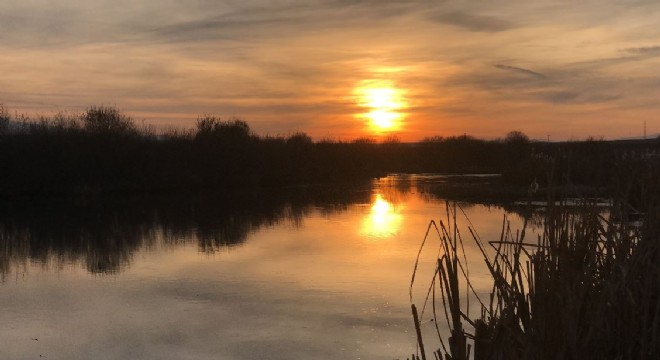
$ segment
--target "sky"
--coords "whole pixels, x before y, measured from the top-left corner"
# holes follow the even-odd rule
[[[643,136],[645,123],[648,135],[660,134],[660,1],[555,1],[325,0],[252,1],[194,0],[3,0],[0,4],[0,102],[10,113],[47,115],[59,112],[80,112],[93,105],[112,105],[131,115],[137,122],[165,128],[192,128],[198,116],[211,113],[227,120],[235,118],[244,119],[257,134],[278,136],[304,132],[316,139],[347,139],[394,136],[408,142],[432,136],[472,135],[483,138],[498,138],[515,129],[534,139],[622,138]]]

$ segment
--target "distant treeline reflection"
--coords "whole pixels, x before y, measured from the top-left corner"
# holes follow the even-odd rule
[[[0,275],[3,281],[10,272],[21,268],[29,263],[59,267],[69,264],[79,264],[92,273],[113,273],[130,264],[133,254],[138,250],[152,246],[173,245],[189,242],[196,242],[201,252],[213,252],[244,242],[250,233],[264,227],[283,221],[289,221],[296,226],[300,224],[304,216],[314,208],[324,212],[336,212],[358,202],[369,202],[369,191],[334,191],[330,189],[294,189],[287,191],[260,193],[237,193],[230,196],[222,195],[208,195],[203,198],[179,197],[162,197],[82,200],[74,202],[68,201],[8,202],[0,206]]]
[[[372,178],[390,173],[499,173],[508,185],[529,185],[535,178],[542,186],[548,182],[607,187],[619,186],[611,181],[613,169],[618,167],[626,174],[630,165],[636,161],[660,157],[660,139],[612,142],[596,140],[556,143],[529,140],[526,135],[518,131],[511,131],[502,139],[483,141],[466,135],[451,137],[429,137],[417,143],[402,143],[393,138],[380,143],[367,139],[358,139],[349,142],[328,140],[314,141],[303,132],[284,137],[256,136],[246,122],[238,120],[223,121],[211,115],[198,117],[196,129],[182,131],[156,132],[149,128],[139,128],[130,117],[111,107],[93,107],[81,114],[62,114],[34,119],[19,115],[12,116],[0,105],[0,196],[34,195],[41,196],[84,194],[200,192],[222,189],[278,187],[301,184],[338,183]]]

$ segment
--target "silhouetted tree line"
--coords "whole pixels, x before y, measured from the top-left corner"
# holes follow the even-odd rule
[[[11,116],[0,106],[0,195],[11,196],[20,194],[49,195],[199,191],[273,187],[307,184],[348,182],[367,179],[391,173],[501,173],[506,184],[527,185],[536,180],[540,185],[554,183],[609,187],[616,185],[614,174],[636,162],[643,164],[658,157],[660,141],[614,142],[592,140],[575,142],[553,143],[530,141],[522,132],[512,131],[503,139],[488,141],[467,136],[445,137],[431,137],[414,144],[400,142],[393,138],[380,143],[367,139],[351,141],[314,141],[303,132],[286,137],[256,136],[246,122],[239,120],[223,121],[211,115],[200,116],[195,130],[159,134],[147,128],[138,128],[130,117],[111,107],[92,107],[81,115],[58,115],[48,118],[30,119],[20,116]]]
[[[241,120],[224,121],[212,116],[199,117],[196,130],[158,134],[148,129],[139,129],[130,118],[113,108],[93,107],[81,116],[58,115],[52,118],[30,119],[8,116],[4,111],[0,121],[0,194],[7,196],[20,194],[49,195],[112,193],[123,192],[127,193],[219,190],[349,181],[366,179],[378,173],[375,147],[371,144],[351,143],[314,143],[304,133],[286,137],[260,137],[253,134],[247,124]]]

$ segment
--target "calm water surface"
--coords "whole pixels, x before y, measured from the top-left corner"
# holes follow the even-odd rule
[[[0,213],[0,324],[0,359],[188,359],[403,359],[415,351],[415,338],[410,312],[409,285],[414,262],[429,221],[446,217],[445,201],[427,194],[436,178],[391,176],[354,189],[324,192],[317,189],[289,194],[251,194],[237,201],[207,199],[143,200],[67,204],[43,203],[6,206]],[[499,239],[504,210],[498,207],[462,203],[462,207],[484,239]],[[423,254],[413,301],[422,304],[438,252],[437,237],[432,237]],[[488,291],[487,279],[477,247],[467,240],[466,249],[477,291]],[[430,316],[424,315],[424,329],[431,331]],[[520,218],[509,215],[515,226]]]

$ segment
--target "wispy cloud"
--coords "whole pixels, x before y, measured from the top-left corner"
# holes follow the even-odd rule
[[[637,47],[627,48],[623,50],[624,52],[629,53],[635,54],[646,55],[656,56],[660,55],[660,46],[649,46],[647,47]]]
[[[376,1],[372,0],[359,2],[340,0],[330,1],[296,2],[281,4],[266,2],[256,5],[240,7],[218,13],[211,11],[205,15],[190,19],[162,24],[151,24],[152,28],[145,28],[145,33],[164,41],[200,41],[229,39],[237,41],[254,39],[280,41],[319,31],[346,30],[364,30],[385,26],[394,19],[402,17],[415,9],[414,2],[386,1]]]
[[[546,77],[544,74],[531,70],[524,68],[513,66],[501,64],[495,64],[494,67],[499,69],[516,72],[517,73],[526,75],[542,79],[545,79]]]
[[[582,93],[571,91],[546,91],[533,94],[534,97],[546,102],[558,104],[595,104],[606,103],[618,100],[622,98],[622,95],[618,94],[614,95],[601,93]]]
[[[431,20],[440,23],[451,25],[471,31],[480,32],[498,32],[512,29],[517,26],[512,22],[498,17],[474,14],[462,12],[452,11],[450,12],[437,12],[427,18]]]

